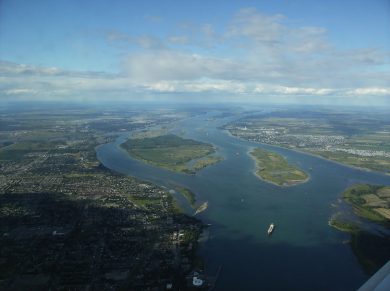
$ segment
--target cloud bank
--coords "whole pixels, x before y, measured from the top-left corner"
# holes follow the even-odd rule
[[[359,100],[364,97],[380,97],[383,102],[390,104],[390,52],[383,49],[370,47],[355,49],[344,49],[338,48],[328,40],[328,31],[321,27],[298,27],[291,25],[286,17],[280,14],[266,15],[254,9],[242,9],[233,16],[223,29],[218,30],[208,23],[182,28],[181,32],[163,37],[154,35],[130,35],[117,31],[110,31],[102,34],[108,44],[117,48],[121,58],[117,73],[68,71],[55,67],[46,67],[20,64],[4,61],[0,61],[0,97],[5,98],[17,97],[30,98],[77,98],[82,97],[135,99],[153,95],[157,98],[168,98],[173,95],[177,98],[184,98],[187,93],[207,100],[207,94],[219,96],[222,101],[226,99],[241,101],[261,101],[265,98],[284,98],[290,96],[310,96],[323,99],[333,97],[348,98],[349,102],[355,97]],[[156,25],[163,20],[157,17]]]

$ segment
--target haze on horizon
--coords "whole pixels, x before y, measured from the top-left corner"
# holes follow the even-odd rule
[[[114,101],[121,100],[138,101],[255,102],[371,105],[390,106],[390,2],[386,0],[366,1],[193,1],[40,1],[2,0],[0,4],[0,101],[21,100],[65,100]]]

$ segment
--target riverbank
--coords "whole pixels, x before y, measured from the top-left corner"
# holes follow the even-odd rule
[[[234,138],[237,138],[241,140],[255,143],[261,145],[269,146],[285,150],[288,150],[302,154],[303,154],[317,158],[329,162],[349,168],[363,171],[368,172],[378,173],[383,175],[390,176],[390,173],[387,172],[377,171],[370,169],[356,166],[340,162],[340,161],[330,159],[315,153],[308,151],[300,150],[296,148],[286,147],[274,144],[268,143],[264,143],[247,139],[244,138],[240,136],[232,134],[228,129],[226,129],[222,128],[222,130],[230,136]]]

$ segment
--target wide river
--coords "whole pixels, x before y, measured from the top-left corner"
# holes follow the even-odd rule
[[[215,290],[356,290],[369,278],[363,271],[349,245],[345,243],[350,235],[338,231],[328,226],[328,221],[334,210],[330,204],[337,201],[341,193],[347,186],[357,183],[390,184],[390,177],[377,173],[355,169],[298,152],[241,140],[218,128],[232,118],[221,118],[209,119],[216,112],[187,119],[176,124],[173,132],[184,133],[184,137],[198,140],[214,144],[218,149],[218,154],[225,158],[222,162],[202,170],[194,176],[180,174],[154,167],[132,159],[118,146],[126,139],[126,135],[121,135],[115,142],[99,146],[97,150],[98,159],[110,169],[164,186],[174,183],[186,186],[196,193],[198,203],[208,201],[209,206],[207,210],[197,215],[203,222],[211,224],[205,239],[201,244],[199,252],[205,261],[207,274],[212,275],[222,266]],[[254,161],[246,154],[254,146],[270,149],[281,154],[291,162],[309,173],[311,177],[308,182],[297,186],[283,188],[262,181],[253,175]],[[268,237],[265,232],[272,221],[277,226],[272,236]]]

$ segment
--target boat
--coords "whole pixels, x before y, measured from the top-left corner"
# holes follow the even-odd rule
[[[270,235],[271,235],[275,227],[274,223],[271,223],[269,227],[267,232],[269,236]]]

